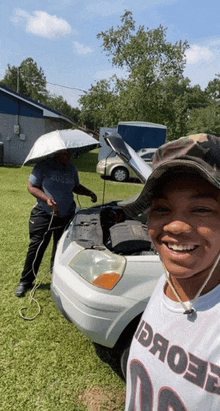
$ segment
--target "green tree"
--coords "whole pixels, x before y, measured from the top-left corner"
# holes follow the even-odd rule
[[[193,101],[191,105],[191,109],[188,114],[188,123],[187,125],[189,134],[196,133],[207,133],[215,135],[220,136],[220,75],[217,75],[216,78],[209,82],[204,92],[199,90],[199,86],[195,86],[191,91],[191,95],[193,96]]]
[[[215,102],[215,103],[203,108],[191,110],[188,121],[188,134],[202,133],[206,133],[218,136],[220,136],[220,108],[219,104]]]
[[[88,93],[82,96],[79,101],[82,106],[81,112],[80,116],[81,122],[87,125],[87,127],[93,128],[94,130],[102,126],[112,126],[118,123],[118,118],[117,105],[118,97],[111,89],[110,80],[101,80],[89,89]]]
[[[122,68],[126,74],[122,80],[116,76],[109,80],[103,80],[96,85],[91,87],[87,96],[83,96],[80,101],[82,105],[82,116],[86,112],[93,116],[95,124],[99,126],[115,125],[119,121],[146,121],[160,123],[167,125],[171,124],[171,118],[175,117],[174,106],[175,97],[170,91],[168,85],[172,84],[173,90],[176,86],[179,92],[184,89],[182,83],[185,64],[185,52],[188,47],[188,43],[180,41],[172,44],[166,40],[166,29],[161,26],[153,30],[145,30],[144,26],[140,26],[136,31],[134,19],[131,12],[126,11],[121,19],[122,24],[115,29],[113,27],[106,31],[98,34],[97,37],[102,40],[102,47],[111,60],[113,66]],[[178,98],[180,101],[177,105],[179,108],[181,101],[181,97],[178,93]],[[185,103],[180,111],[186,111]],[[182,130],[178,130],[178,134],[182,135]],[[184,131],[185,127],[183,119],[179,124],[184,124]]]
[[[48,93],[46,86],[47,82],[42,68],[40,67],[38,68],[37,64],[32,58],[28,58],[22,62],[20,66],[20,75],[25,85],[27,92],[28,97],[41,102],[45,102],[47,101]]]
[[[0,84],[4,85],[10,88],[15,91],[18,91],[18,86],[20,89],[22,94],[25,94],[26,90],[22,78],[20,78],[19,72],[19,68],[15,66],[12,66],[9,64],[8,63],[4,78],[0,81]]]
[[[209,82],[207,88],[206,87],[205,91],[210,98],[214,101],[220,102],[220,74],[218,74],[215,79]]]
[[[175,43],[174,45],[166,40],[166,29],[160,25],[157,29],[149,30],[145,30],[144,26],[140,26],[135,34],[135,23],[131,11],[126,11],[121,19],[123,24],[115,30],[113,27],[106,31],[98,34],[96,38],[102,38],[103,42],[102,46],[109,56],[112,56],[112,62],[113,66],[122,67],[126,69],[137,81],[143,80],[147,83],[148,87],[157,80],[162,80],[166,77],[172,75],[182,75],[184,69],[185,63],[184,53],[189,46],[187,41],[184,42],[180,41]]]
[[[175,77],[169,77],[163,84],[162,90],[160,94],[160,100],[162,100],[161,107],[161,118],[164,122],[168,128],[168,139],[172,140],[188,134],[188,123],[190,116],[191,110],[198,108],[203,108],[209,106],[209,99],[204,91],[202,91],[199,85],[192,87],[190,85],[190,80],[186,78],[179,79]]]
[[[20,67],[12,66],[8,64],[6,72],[1,84],[5,85],[14,90],[19,92],[24,95],[42,103],[46,103],[48,96],[48,92],[46,88],[46,79],[42,67],[38,68],[37,63],[30,57],[21,62]]]

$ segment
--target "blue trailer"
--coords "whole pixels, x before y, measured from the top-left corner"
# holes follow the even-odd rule
[[[129,122],[118,122],[118,132],[121,136],[124,141],[128,144],[136,151],[137,151],[143,148],[157,148],[162,145],[166,142],[166,137],[167,127],[163,125],[145,122]]]

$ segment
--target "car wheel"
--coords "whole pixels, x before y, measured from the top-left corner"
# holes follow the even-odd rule
[[[120,357],[120,365],[122,373],[126,381],[126,374],[128,358],[130,349],[131,341],[132,343],[132,338],[128,340],[121,352]]]
[[[120,182],[124,182],[128,180],[129,174],[128,170],[124,167],[118,167],[114,169],[112,173],[112,178],[116,181]]]

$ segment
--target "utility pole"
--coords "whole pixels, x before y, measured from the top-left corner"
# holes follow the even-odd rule
[[[18,66],[17,73],[17,93],[19,93],[19,81],[20,73],[20,69]]]

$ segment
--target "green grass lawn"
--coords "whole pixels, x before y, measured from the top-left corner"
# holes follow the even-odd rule
[[[1,292],[0,365],[0,411],[30,411],[34,410],[51,411],[119,411],[124,410],[125,384],[121,374],[119,364],[111,351],[96,345],[90,341],[72,324],[65,320],[52,301],[50,290],[51,275],[45,276],[49,268],[51,245],[48,249],[41,267],[38,278],[43,283],[36,292],[35,296],[41,308],[40,314],[32,321],[27,321],[20,317],[19,311],[24,308],[23,313],[30,318],[37,313],[37,306],[35,302],[30,303],[30,294],[21,299],[15,297],[14,292],[20,277],[24,262],[29,241],[28,236],[28,222],[31,209],[35,202],[26,189],[29,175],[31,171],[31,167],[21,167],[5,166],[0,168],[1,194],[0,208],[1,218],[0,231],[1,253],[0,264]],[[103,199],[103,189],[105,184],[105,202],[132,197],[141,191],[142,185],[133,183],[116,183],[109,180],[105,181],[94,172],[97,161],[97,150],[80,158],[75,161],[79,171],[81,183],[90,188],[98,195],[98,203],[101,204]],[[81,207],[88,207],[92,204],[89,198],[80,196]]]

